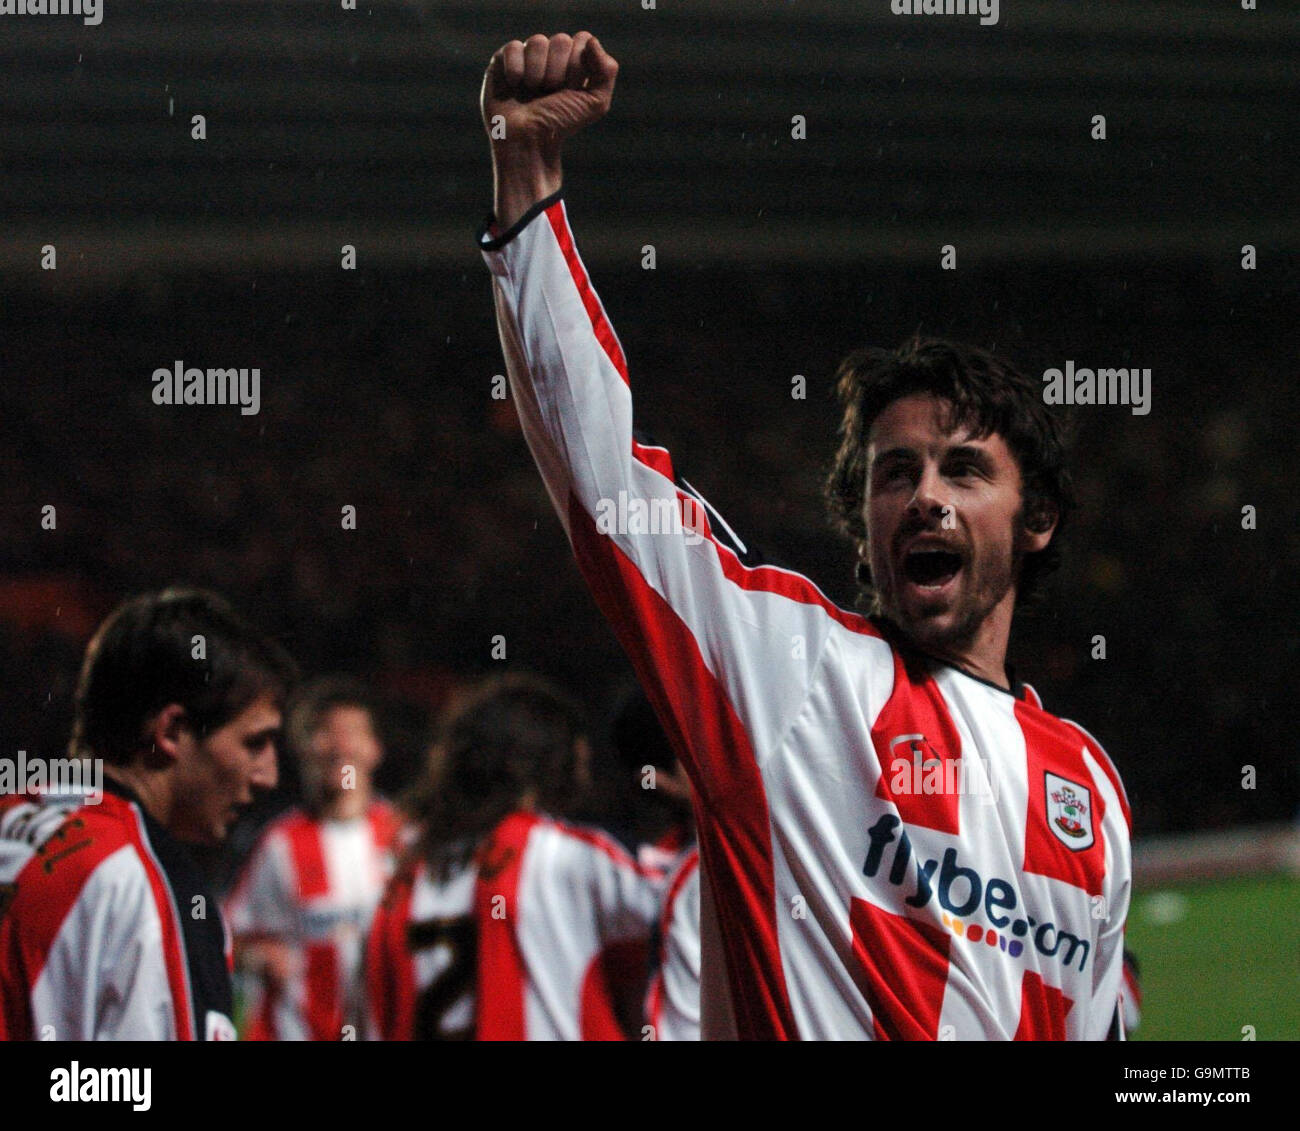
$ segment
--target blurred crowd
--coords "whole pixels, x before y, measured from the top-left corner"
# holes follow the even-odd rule
[[[508,402],[492,399],[492,377],[502,372],[487,283],[467,232],[466,269],[399,278],[376,275],[177,279],[70,299],[52,320],[48,297],[16,290],[0,314],[0,670],[4,747],[53,754],[66,744],[73,674],[91,628],[124,595],[176,582],[213,586],[274,632],[309,671],[342,671],[366,678],[382,705],[390,752],[383,784],[397,786],[415,774],[433,714],[476,677],[514,665],[548,673],[594,710],[608,702],[630,671],[579,579]],[[1285,297],[1223,275],[1133,264],[1090,275],[1047,265],[953,279],[937,289],[901,266],[726,273],[665,264],[656,273],[604,271],[598,279],[638,384],[638,425],[672,446],[680,470],[769,558],[807,573],[841,604],[852,603],[851,549],[829,532],[820,495],[837,421],[828,378],[839,356],[862,341],[892,345],[916,327],[998,347],[1033,371],[1064,362],[1153,367],[1153,411],[1139,418],[1118,407],[1075,410],[1079,514],[1068,531],[1066,563],[1047,605],[1013,633],[1012,659],[1055,711],[1086,720],[1119,764],[1134,803],[1137,835],[1290,817],[1297,801],[1294,759],[1272,729],[1295,667],[1297,599],[1284,567],[1294,546],[1294,358],[1276,310]],[[180,358],[188,365],[261,366],[262,412],[153,405],[150,373]],[[1258,767],[1258,789],[1239,788],[1244,763]],[[807,399],[791,397],[793,376],[807,377]],[[356,507],[356,530],[343,528],[343,507]],[[1255,527],[1243,528],[1242,507],[1254,507]]]

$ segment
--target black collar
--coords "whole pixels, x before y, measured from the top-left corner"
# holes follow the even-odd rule
[[[181,842],[176,839],[163,824],[153,817],[135,792],[125,784],[106,774],[104,778],[104,791],[132,804],[136,807],[142,816],[149,839],[156,846],[161,844],[180,846]]]
[[[1020,700],[1027,698],[1024,684],[1019,679],[1012,664],[1008,662],[1004,665],[1010,687],[1009,689],[974,673],[948,659],[927,652],[912,641],[899,626],[884,616],[874,615],[868,618],[881,632],[887,641],[901,652],[905,663],[921,661],[942,664],[986,686]]]

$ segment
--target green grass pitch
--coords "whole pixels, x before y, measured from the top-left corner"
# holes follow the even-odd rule
[[[1133,1040],[1243,1040],[1245,1027],[1252,1026],[1256,1040],[1300,1040],[1300,878],[1276,875],[1138,890],[1128,920],[1127,944],[1139,959],[1144,997],[1141,1024]]]

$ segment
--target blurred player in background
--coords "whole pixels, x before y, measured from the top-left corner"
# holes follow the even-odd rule
[[[843,411],[839,450],[826,492],[837,525],[854,541],[867,616],[837,608],[804,576],[751,563],[717,516],[676,485],[671,454],[635,430],[628,360],[578,253],[563,194],[562,146],[608,112],[619,66],[588,32],[511,41],[494,53],[482,83],[481,108],[493,158],[494,213],[480,229],[479,246],[491,276],[501,343],[523,432],[590,588],[628,653],[690,776],[697,800],[701,865],[702,1033],[714,1039],[1096,1039],[1122,1035],[1123,933],[1131,896],[1130,813],[1119,775],[1101,746],[1083,728],[1052,714],[1006,664],[1013,615],[1060,561],[1056,537],[1073,504],[1061,426],[1044,406],[1041,386],[985,350],[930,339],[849,354],[836,374]],[[626,498],[660,521],[613,521],[614,501]],[[938,768],[938,785],[916,784],[912,768]]]
[[[221,597],[202,591],[174,589],[133,598],[118,608],[98,629],[87,649],[76,694],[71,756],[102,761],[106,787],[98,805],[60,797],[0,799],[0,1037],[9,1039],[106,1040],[234,1040],[228,949],[220,912],[196,863],[181,842],[216,845],[257,792],[275,788],[282,702],[294,676],[293,663],[278,645],[237,616]]]
[[[253,985],[244,1036],[254,1040],[338,1040],[359,1034],[364,939],[392,868],[392,854],[399,824],[396,809],[374,795],[373,775],[384,754],[366,691],[348,680],[326,679],[310,684],[291,703],[286,726],[287,746],[298,767],[305,804],[274,820],[262,835],[228,899],[226,910],[234,936],[237,963]]]
[[[641,863],[664,874],[664,900],[652,942],[643,1007],[644,1020],[654,1040],[699,1040],[700,977],[698,852],[691,810],[691,786],[651,705],[640,687],[634,685],[618,697],[611,727],[611,742],[617,756],[612,762],[632,785],[625,826],[631,830],[628,842],[638,846]]]
[[[563,820],[578,805],[589,782],[590,744],[579,708],[545,680],[526,674],[511,674],[487,680],[443,722],[427,776],[409,807],[419,832],[376,917],[367,949],[367,988],[373,1035],[390,1040],[541,1040],[622,1039],[638,1035],[639,1003],[624,990],[627,970],[640,980],[659,901],[658,874],[643,867],[610,836]]]
[[[610,734],[621,772],[636,779],[642,817],[634,821],[641,862],[664,872],[663,904],[651,943],[649,979],[643,1002],[643,1018],[654,1040],[699,1041],[699,850],[695,842],[695,825],[690,812],[690,784],[654,711],[640,686],[633,686],[618,698]],[[642,788],[648,780],[654,788]]]
[[[633,684],[616,697],[609,727],[610,758],[603,759],[594,776],[611,778],[611,786],[592,818],[613,833],[647,868],[665,873],[672,871],[683,852],[694,842],[691,786],[648,699],[638,685]]]
[[[658,1041],[700,1041],[700,985],[701,979],[699,850],[693,844],[683,855],[668,883],[658,929],[654,966],[645,1006],[646,1021]]]

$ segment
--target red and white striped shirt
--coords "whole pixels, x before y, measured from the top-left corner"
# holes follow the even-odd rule
[[[474,1035],[477,970],[477,930],[473,914],[477,873],[473,860],[455,869],[445,879],[434,878],[423,861],[413,857],[407,860],[390,882],[371,924],[365,953],[366,1038],[387,1041],[470,1040]]]
[[[700,1039],[700,878],[698,850],[693,848],[683,855],[670,882],[660,920],[656,964],[647,996],[646,1017],[654,1031],[654,1040],[695,1041]],[[1130,1039],[1140,1023],[1142,992],[1135,957],[1126,949],[1124,956],[1122,991],[1122,1026],[1125,1039]]]
[[[483,231],[479,243],[493,279],[500,338],[523,431],[589,586],[629,655],[697,791],[702,872],[702,1025],[705,1038],[1104,1039],[1121,996],[1122,940],[1131,884],[1128,806],[1118,774],[1098,743],[1081,728],[1047,713],[1029,688],[1013,695],[947,664],[912,654],[881,625],[835,606],[804,576],[776,567],[747,565],[718,515],[677,482],[668,451],[636,439],[625,355],[578,254],[560,193],[540,202],[500,238]],[[908,758],[990,784],[989,791],[914,788],[892,771]]]
[[[376,800],[361,817],[346,821],[315,818],[297,809],[273,821],[264,832],[227,901],[226,912],[235,939],[274,940],[292,946],[298,972],[283,988],[257,984],[246,1038],[256,1040],[341,1040],[348,1025],[356,1032],[362,1021],[360,1005],[363,952],[366,934],[392,868],[392,853],[399,820],[390,805]]]
[[[597,831],[532,814],[516,813],[506,818],[487,839],[473,862],[439,883],[421,862],[404,869],[394,880],[375,919],[367,950],[367,987],[374,1034],[388,1040],[476,1038],[480,1040],[622,1040],[636,1034],[648,960],[649,939],[660,905],[661,874],[640,864],[613,839]]]
[[[97,805],[50,796],[0,798],[0,1040],[233,1040],[229,941],[218,909],[193,858],[124,788],[110,781]]]

